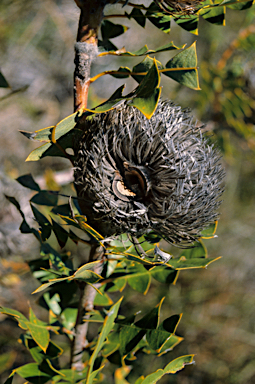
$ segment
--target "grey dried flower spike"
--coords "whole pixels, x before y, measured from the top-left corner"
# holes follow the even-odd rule
[[[169,101],[160,101],[153,117],[149,121],[141,112],[125,103],[113,110],[93,116],[92,120],[86,120],[85,133],[79,144],[75,173],[75,183],[82,212],[88,217],[88,223],[105,236],[123,233],[128,233],[137,237],[152,230],[171,243],[182,245],[193,242],[201,236],[201,231],[218,218],[219,198],[223,190],[222,183],[224,173],[218,152],[202,135],[200,128],[195,125],[190,114]]]

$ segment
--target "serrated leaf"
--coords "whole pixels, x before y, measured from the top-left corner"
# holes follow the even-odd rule
[[[186,15],[182,16],[174,17],[174,20],[180,27],[189,32],[197,35],[198,33],[198,24],[199,18],[198,14],[193,14],[195,15],[190,15],[187,17]]]
[[[171,16],[164,13],[153,1],[147,9],[147,11],[145,15],[150,21],[153,24],[159,29],[165,33],[169,33],[170,31]]]
[[[199,90],[199,84],[197,66],[196,41],[191,46],[185,49],[172,58],[166,65],[166,69],[171,69],[171,71],[161,72],[165,75],[173,79],[181,84],[193,89]]]
[[[186,259],[184,256],[182,259],[182,257],[179,259],[172,259],[166,264],[169,266],[177,270],[189,269],[198,268],[207,268],[208,265],[215,261],[220,259],[222,257],[212,258],[196,258]]]
[[[92,384],[93,380],[93,368],[95,360],[98,354],[102,348],[106,339],[108,335],[111,331],[113,327],[115,319],[117,316],[120,304],[122,300],[122,297],[118,302],[111,307],[106,316],[100,333],[98,339],[97,343],[91,356],[89,360],[88,365],[89,369],[87,377],[87,384]]]
[[[66,158],[66,156],[54,143],[48,142],[37,148],[30,153],[26,160],[27,161],[37,161],[42,158],[49,156],[58,157],[62,157]],[[72,147],[74,137],[78,139],[79,135],[82,135],[82,131],[78,129],[74,128],[73,127],[73,131],[69,132],[66,134],[60,137],[57,142],[64,150],[67,148]],[[68,156],[71,157],[73,156]]]
[[[54,376],[54,384],[59,382],[59,381],[70,384],[75,384],[82,381],[82,380],[86,379],[87,373],[88,368],[86,366],[81,372],[73,369],[65,369],[59,370],[60,375],[58,375]]]
[[[138,50],[132,52],[128,51],[127,52],[125,48],[120,49],[116,51],[111,51],[107,52],[107,54],[119,56],[128,56],[135,57],[163,52],[167,51],[183,49],[185,45],[178,47],[173,44],[173,42],[169,42],[171,43],[165,44],[165,45],[155,49],[156,50],[149,49],[147,45],[144,46]],[[104,53],[102,53],[98,55],[103,57]]]
[[[103,40],[106,40],[114,38],[119,36],[124,33],[128,30],[128,27],[119,24],[115,24],[108,20],[103,20],[101,24],[101,32]]]
[[[85,264],[79,268],[77,270],[72,277],[74,279],[78,280],[82,280],[90,283],[94,283],[103,278],[92,270],[98,265],[102,263],[102,261],[100,260],[96,260],[98,261],[90,262]]]
[[[136,96],[128,103],[133,106],[140,110],[149,120],[154,113],[157,106],[160,97],[161,89],[157,86],[159,86],[160,78],[156,61],[154,58],[154,63],[150,69],[147,74],[139,85],[136,92]]]
[[[30,200],[30,202],[36,204],[40,205],[53,206],[57,205],[58,199],[58,195],[50,192],[46,190],[41,190],[41,191],[34,195]]]
[[[194,355],[184,355],[186,356],[182,356],[175,359],[168,364],[167,365],[164,369],[164,374],[173,374],[184,368],[186,364],[187,365],[192,364],[193,362]]]
[[[119,73],[115,73],[111,74],[113,77],[121,79],[122,78],[128,78],[130,76],[131,72],[131,70],[127,67],[121,67],[116,71]]]
[[[200,14],[204,19],[213,24],[218,25],[225,25],[225,15],[226,7],[219,7],[215,6],[217,7],[201,9],[199,12],[199,16]],[[203,4],[204,6],[209,5],[213,5],[213,4],[212,0],[206,0]]]
[[[39,346],[43,351],[45,354],[50,340],[49,332],[45,326],[44,326],[33,324],[29,322],[30,323],[27,323],[28,328],[33,339]]]
[[[187,356],[182,356],[174,360],[167,365],[164,369],[165,370],[160,369],[153,373],[145,377],[145,379],[140,383],[143,384],[154,384],[158,382],[165,374],[173,374],[184,368],[186,364],[192,364],[194,355],[185,355]]]
[[[16,310],[4,307],[0,307],[0,312],[7,315],[14,317],[14,318],[18,323],[19,327],[25,330],[27,330],[28,329],[27,324],[28,321],[26,317],[18,311],[16,311]]]
[[[180,257],[185,256],[186,259],[197,258],[207,258],[207,251],[202,241],[200,240],[195,243],[194,247],[187,249],[181,251]]]
[[[234,2],[233,0],[232,1],[228,1],[224,2],[223,3],[227,5],[228,8],[236,10],[244,10],[250,8],[254,3],[254,1],[238,1],[238,0]],[[233,4],[228,4],[228,3],[232,3]]]
[[[217,237],[216,232],[218,224],[218,221],[214,221],[216,222],[212,224],[211,225],[201,232],[202,235],[201,239],[209,239]]]
[[[143,61],[134,66],[132,70],[132,76],[139,84],[143,80],[148,72],[153,66],[155,62],[155,60],[148,56],[146,56],[143,60]],[[156,62],[158,70],[163,68],[163,66],[157,59]],[[134,73],[144,73],[144,75],[141,75],[137,74],[137,75]]]
[[[57,239],[58,243],[62,249],[65,246],[68,239],[68,235],[69,235],[67,231],[60,225],[52,219],[52,225],[53,231]]]
[[[22,176],[21,176],[16,179],[21,185],[32,190],[40,192],[39,191],[41,190],[38,184],[36,183],[31,174],[27,174]]]
[[[128,280],[128,284],[135,290],[142,293],[146,294],[149,288],[151,281],[151,277],[147,270],[146,270],[142,264],[135,263],[133,266],[129,267],[129,269],[128,270],[130,274],[127,280]]]
[[[87,232],[92,236],[102,245],[104,245],[99,241],[104,239],[102,235],[101,235],[95,230],[90,226],[87,224],[86,219],[84,216],[80,215],[75,215],[74,218],[78,224],[81,229]]]
[[[129,18],[133,18],[138,24],[144,28],[146,23],[146,18],[140,9],[134,8],[133,8],[130,14],[125,13]]]
[[[34,384],[43,384],[47,382],[54,375],[51,375],[41,370],[39,365],[36,363],[31,363],[24,365],[14,370],[18,375],[27,380],[31,383]]]
[[[1,71],[0,72],[0,87],[4,88],[8,88],[10,87],[7,81],[3,75]]]

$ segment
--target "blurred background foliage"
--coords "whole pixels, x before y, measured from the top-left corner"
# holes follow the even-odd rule
[[[171,359],[184,354],[195,353],[196,365],[187,367],[177,375],[160,380],[162,383],[193,384],[250,384],[255,382],[255,282],[254,278],[255,262],[254,256],[255,148],[255,7],[239,12],[227,8],[226,26],[217,26],[200,19],[199,36],[187,32],[172,22],[170,34],[164,34],[147,21],[145,30],[132,19],[115,18],[111,21],[131,27],[125,34],[112,40],[116,46],[134,50],[141,48],[145,44],[152,49],[173,41],[175,45],[190,44],[197,40],[199,71],[201,91],[190,90],[166,78],[162,79],[163,90],[162,97],[171,99],[185,108],[191,108],[195,117],[206,125],[205,132],[220,146],[227,173],[226,189],[216,239],[206,241],[210,257],[224,256],[221,260],[214,263],[206,270],[182,271],[175,286],[153,285],[146,296],[130,289],[123,306],[127,314],[141,309],[141,302],[145,312],[150,307],[157,304],[162,296],[166,296],[162,311],[162,319],[176,313],[184,313],[178,332],[185,340],[172,352]],[[31,235],[19,235],[20,217],[4,198],[3,194],[15,196],[28,216],[32,217],[28,204],[29,192],[13,180],[24,173],[32,173],[40,185],[58,190],[61,184],[68,194],[75,192],[69,185],[72,173],[68,162],[61,158],[47,158],[35,163],[24,163],[28,153],[39,145],[20,136],[19,130],[33,131],[55,124],[61,119],[72,113],[73,106],[72,91],[74,46],[79,12],[74,2],[67,0],[0,0],[0,60],[1,70],[11,88],[0,88],[0,250],[0,303],[14,308],[27,315],[29,300],[36,312],[40,309],[33,304],[37,298],[29,294],[38,284],[31,278],[25,261],[37,257],[38,248]],[[20,332],[12,320],[1,315],[0,358],[0,373],[6,378],[6,371],[30,361],[22,346],[16,345]],[[91,107],[108,98],[123,80],[105,76],[93,84],[90,90],[89,103]],[[110,68],[115,69],[122,65],[134,65],[142,60],[108,56],[97,58],[92,69],[92,76]],[[148,370],[147,358],[138,359],[134,368],[137,374],[145,374],[163,364],[155,359]],[[71,246],[69,241],[65,249],[73,252],[76,265],[80,265],[86,256],[86,248]],[[108,8],[106,14],[123,12],[119,4]],[[156,54],[157,59],[163,62],[169,59],[169,52]],[[126,92],[130,91],[137,85],[133,79],[128,79]],[[47,313],[41,312],[41,319]]]

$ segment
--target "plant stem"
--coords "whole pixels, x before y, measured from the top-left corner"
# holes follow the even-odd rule
[[[74,92],[74,112],[81,108],[87,108],[88,91],[90,83],[90,70],[93,59],[97,56],[98,28],[103,18],[103,12],[106,2],[101,0],[74,0],[81,10],[77,36],[77,42],[75,45],[75,51]],[[83,283],[79,283],[79,291],[80,295],[79,302],[78,311],[75,328],[75,336],[73,340],[71,351],[71,367],[78,371],[82,371],[84,367],[82,360],[83,352],[88,343],[87,339],[88,325],[87,321],[90,316],[90,312],[93,310],[96,291],[94,287],[100,286],[100,283],[93,286]],[[93,269],[97,274],[101,274],[103,267],[104,248],[102,246],[98,247],[98,243],[93,243],[90,252],[89,261],[96,260],[103,260]]]
[[[103,18],[103,12],[105,3],[100,0],[75,0],[76,4],[80,7],[81,10],[79,23],[77,37],[77,42],[75,46],[75,53],[74,90],[74,112],[83,107],[87,107],[88,91],[90,83],[90,69],[92,61],[97,56],[98,28]]]
[[[78,311],[75,328],[75,335],[72,346],[71,355],[71,367],[78,371],[82,371],[84,367],[82,360],[84,350],[88,344],[87,336],[88,328],[88,321],[90,314],[94,307],[94,300],[97,292],[94,287],[99,288],[101,283],[99,283],[92,285],[81,283],[79,287],[80,294]],[[104,248],[102,246],[98,247],[98,244],[94,244],[91,248],[89,260],[91,261],[99,259],[103,261],[95,267],[94,272],[100,275],[102,271],[103,267]]]

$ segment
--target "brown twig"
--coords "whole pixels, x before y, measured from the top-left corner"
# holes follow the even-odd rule
[[[79,290],[80,294],[78,311],[75,328],[75,337],[73,341],[72,349],[71,354],[71,364],[72,368],[78,371],[82,371],[84,367],[82,360],[84,350],[88,344],[87,335],[88,328],[89,322],[85,321],[90,318],[90,313],[94,307],[94,300],[97,292],[94,287],[99,288],[101,283],[98,283],[93,285],[87,285],[83,283],[79,283]],[[89,260],[103,260],[95,267],[94,272],[100,275],[102,271],[103,267],[104,248],[96,243],[91,248]]]
[[[106,2],[99,0],[74,0],[81,10],[77,36],[77,42],[75,45],[75,51],[74,92],[74,112],[81,108],[87,108],[88,91],[90,83],[90,70],[92,61],[97,55],[97,44],[98,28],[103,18],[103,12]],[[78,371],[82,371],[84,367],[82,360],[83,352],[88,343],[87,338],[88,322],[83,322],[90,317],[90,313],[93,309],[96,290],[94,287],[100,286],[100,282],[93,286],[83,283],[79,283],[79,292],[80,294],[78,311],[75,328],[75,336],[72,344],[71,353],[71,364],[72,368]],[[105,250],[102,246],[98,247],[99,243],[93,243],[90,253],[89,261],[96,260],[102,260],[94,269],[94,272],[100,275],[103,268],[103,260]]]
[[[74,0],[81,10],[77,38],[77,42],[75,46],[75,53],[74,90],[74,112],[83,107],[86,108],[87,105],[88,91],[90,83],[90,69],[92,61],[97,54],[97,44],[98,28],[103,18],[103,11],[105,4],[99,0]]]

